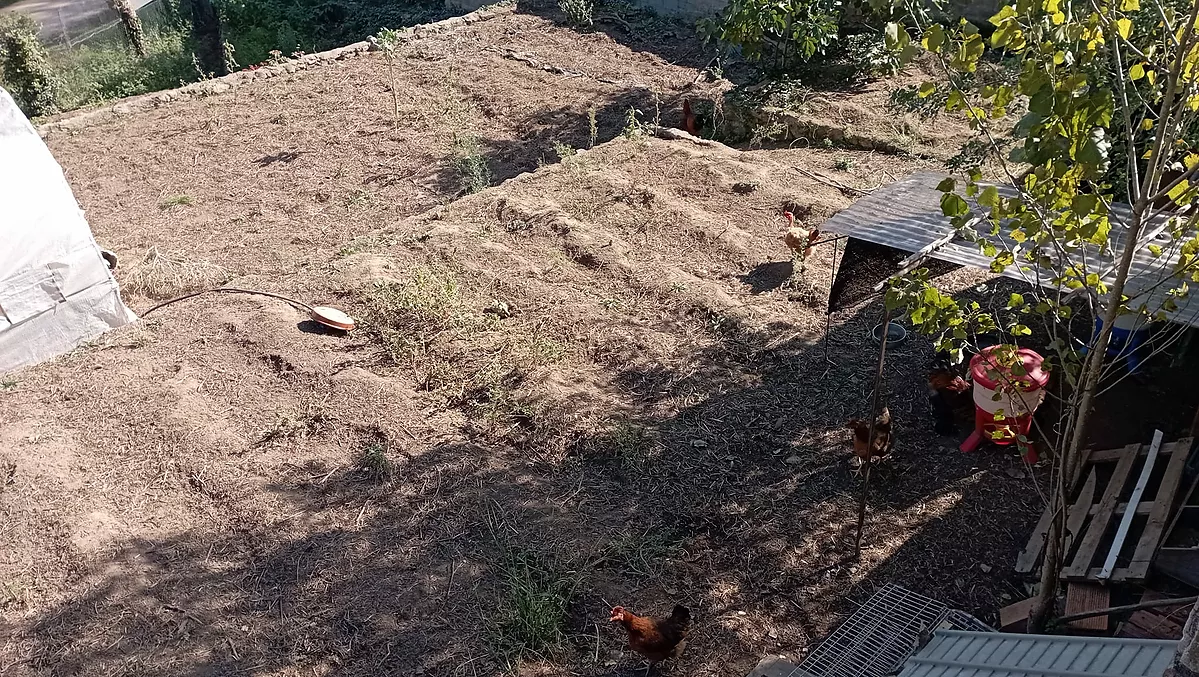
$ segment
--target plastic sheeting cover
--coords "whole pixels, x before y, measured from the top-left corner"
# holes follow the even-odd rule
[[[6,91],[0,88],[0,374],[41,362],[68,351],[110,329],[136,321],[136,316],[122,303],[116,281],[112,277],[62,171],[39,135]]]

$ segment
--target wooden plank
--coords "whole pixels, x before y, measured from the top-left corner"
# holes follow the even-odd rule
[[[1142,501],[1133,513],[1138,516],[1145,516],[1151,513],[1153,506],[1153,502],[1148,502]],[[1117,505],[1114,514],[1123,515],[1129,506],[1125,501]],[[1100,507],[1098,504],[1093,504],[1088,514],[1093,515],[1097,514]]]
[[[1184,623],[1194,603],[1185,603],[1154,607],[1150,609],[1151,612],[1170,617],[1181,617]],[[1170,599],[1176,597],[1173,595],[1167,595],[1152,589],[1146,589],[1141,598],[1142,602]]]
[[[1130,624],[1140,628],[1154,638],[1163,639],[1180,639],[1182,632],[1182,625],[1172,619],[1149,610],[1139,610],[1132,613],[1128,620]]]
[[[1000,621],[999,629],[1004,632],[1025,632],[1028,619],[1037,600],[1034,597],[1011,604],[1000,609],[999,614]]]
[[[1110,591],[1108,587],[1095,584],[1070,582],[1067,587],[1065,610],[1064,615],[1083,613],[1103,609],[1110,607]],[[1105,615],[1071,621],[1067,624],[1074,629],[1104,631],[1108,630],[1109,616]]]
[[[1134,510],[1126,510],[1120,521],[1117,531],[1099,576],[1099,580],[1105,580],[1111,577],[1135,515],[1135,507],[1140,504],[1140,499],[1148,485],[1152,475],[1154,466],[1163,441],[1164,433],[1160,430],[1155,430],[1154,436],[1139,477],[1128,502]]]
[[[1118,462],[1123,456],[1129,447],[1097,451],[1091,453],[1090,459],[1092,463]],[[1168,451],[1166,446],[1159,450],[1159,456],[1168,454],[1172,451],[1172,447]],[[1142,448],[1137,452],[1142,455],[1147,453],[1147,449],[1141,444]]]
[[[1069,565],[1063,569],[1063,576],[1075,578],[1086,578],[1096,550],[1106,531],[1114,510],[1132,467],[1139,454],[1140,445],[1131,445],[1125,448],[1127,452],[1120,458],[1100,504],[1100,508],[1091,520],[1079,547]]]
[[[1092,512],[1088,509],[1083,511],[1083,506],[1089,506],[1093,504],[1095,492],[1097,487],[1097,469],[1092,466],[1079,497],[1078,503],[1070,508],[1067,518],[1066,528],[1068,536],[1062,562],[1068,561],[1068,557],[1075,543],[1079,543],[1082,527],[1087,517]]]
[[[1052,515],[1050,509],[1046,508],[1036,525],[1025,547],[1019,555],[1014,569],[1016,573],[1023,574],[1031,573],[1040,557],[1049,531]]]
[[[1190,439],[1173,443],[1174,450],[1156,493],[1148,520],[1129,565],[1130,575],[1137,579],[1147,578],[1150,565],[1156,553],[1178,487],[1181,483],[1186,461],[1191,443]]]
[[[1050,526],[1051,514],[1050,510],[1046,508],[1034,529],[1027,544],[1018,557],[1014,572],[1021,574],[1027,574],[1032,572],[1041,555]],[[1090,495],[1084,502],[1082,494],[1075,503],[1078,504],[1089,505],[1093,500],[1093,486]],[[1092,452],[1084,449],[1080,466],[1085,468]],[[1068,517],[1074,513],[1073,505],[1069,510]],[[1071,534],[1077,532],[1077,528],[1069,530]],[[1083,474],[1080,471],[1079,477],[1080,481]]]
[[[1098,580],[1098,576],[1102,570],[1102,567],[1097,566],[1089,568],[1086,572],[1079,575],[1073,576],[1067,580],[1080,581],[1089,581],[1094,582]],[[1109,582],[1123,582],[1129,578],[1129,570],[1125,567],[1116,567],[1113,571]]]
[[[1123,622],[1119,624],[1116,634],[1117,637],[1125,638],[1144,639],[1156,639],[1151,634],[1140,628],[1130,623]]]

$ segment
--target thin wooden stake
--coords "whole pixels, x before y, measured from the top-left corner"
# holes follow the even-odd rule
[[[854,548],[854,560],[860,559],[861,546],[871,474],[872,461],[870,455],[873,449],[875,426],[879,413],[879,404],[881,397],[881,383],[884,369],[886,349],[889,333],[889,326],[891,315],[891,309],[886,307],[884,299],[885,310],[883,318],[879,352],[871,408],[870,420],[867,439],[867,458],[863,461],[865,465],[862,493],[860,498],[857,522],[857,529]]]

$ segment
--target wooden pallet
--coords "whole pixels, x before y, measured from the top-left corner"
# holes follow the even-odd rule
[[[1174,497],[1177,492],[1191,444],[1190,437],[1175,442],[1156,446],[1139,444],[1117,449],[1092,452],[1084,461],[1079,477],[1082,486],[1073,488],[1074,497],[1067,513],[1067,544],[1062,575],[1063,580],[1081,582],[1129,582],[1145,580],[1161,539]],[[1052,515],[1046,510],[1017,561],[1015,572],[1028,576],[1038,570]],[[1103,477],[1107,477],[1099,501],[1094,502]],[[1133,527],[1137,515],[1145,518],[1144,525]],[[1137,543],[1131,554],[1126,553],[1125,543]],[[1153,473],[1153,467],[1166,466],[1163,473]],[[1133,500],[1134,506],[1120,500],[1125,496]],[[1152,500],[1139,500],[1141,496],[1152,496]]]

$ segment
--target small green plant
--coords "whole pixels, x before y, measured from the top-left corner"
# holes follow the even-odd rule
[[[367,207],[374,203],[374,196],[370,191],[363,189],[354,189],[346,198],[345,203],[348,208],[355,209],[359,209]]]
[[[221,42],[222,52],[222,61],[226,72],[234,72],[238,70],[240,66],[236,59],[236,50],[233,44],[226,40]]]
[[[555,153],[558,156],[559,160],[564,160],[569,157],[575,156],[577,152],[575,148],[568,144],[558,141],[554,141],[552,145]]]
[[[603,434],[596,439],[594,450],[600,458],[615,461],[624,471],[637,472],[643,470],[653,454],[655,446],[655,438],[645,427],[628,421],[618,420],[609,424]]]
[[[194,200],[191,196],[184,194],[166,196],[159,204],[159,209],[166,210],[179,206],[189,206],[194,204]]]
[[[499,573],[505,590],[498,611],[493,640],[499,653],[510,665],[523,658],[543,658],[560,648],[566,637],[564,629],[568,607],[579,585],[581,577],[578,572],[570,571],[552,558],[524,549],[509,550],[499,565]]]
[[[588,110],[589,148],[594,148],[597,142],[598,136],[597,110],[595,106],[591,106]]]
[[[361,252],[390,247],[396,243],[396,239],[393,235],[377,234],[369,234],[355,238],[341,247],[337,253],[337,257],[342,258]]]
[[[398,127],[400,116],[398,97],[398,89],[396,84],[395,67],[398,46],[401,42],[399,32],[391,29],[383,29],[374,37],[374,42],[378,45],[384,56],[389,77],[393,106],[394,122]]]
[[[454,165],[459,177],[462,188],[466,193],[471,194],[479,192],[491,186],[492,175],[486,158],[483,154],[481,143],[476,136],[468,134],[455,136],[454,145]]]
[[[394,470],[393,465],[388,456],[385,443],[374,441],[364,447],[359,463],[359,468],[371,479],[378,482],[384,482],[391,478]]]
[[[591,27],[594,22],[593,14],[594,6],[592,0],[559,0],[558,4],[559,8],[566,16],[568,21],[572,26],[579,27]]]
[[[679,541],[676,534],[668,527],[659,524],[648,527],[643,530],[625,529],[614,536],[603,549],[603,560],[607,566],[615,567],[622,575],[650,578],[661,575],[664,567],[664,560],[679,549]]]
[[[15,389],[18,384],[18,381],[14,379],[10,378],[5,378],[0,381],[0,391]]]
[[[833,166],[837,171],[846,172],[852,172],[856,165],[856,159],[847,156],[843,156],[836,159]]]
[[[27,586],[19,581],[13,580],[8,580],[0,584],[0,610],[20,610],[25,608],[28,604],[30,595]],[[0,472],[0,490],[3,490],[3,481],[4,477],[2,472]]]
[[[47,51],[39,37],[39,26],[33,19],[21,14],[9,14],[0,19],[0,80],[10,92],[21,109],[30,117],[49,115],[58,112],[60,94],[59,83],[52,70]]]
[[[750,147],[756,147],[760,148],[765,142],[778,140],[784,138],[788,130],[786,125],[780,121],[776,120],[771,122],[763,124],[757,124],[752,127],[749,142]]]
[[[821,146],[825,149],[830,149],[834,148],[834,143],[831,138],[827,137],[823,137],[821,140]]]
[[[639,139],[647,135],[649,130],[646,124],[639,119],[640,112],[634,108],[630,107],[626,115],[624,127],[622,131],[623,136],[630,139]]]

